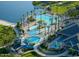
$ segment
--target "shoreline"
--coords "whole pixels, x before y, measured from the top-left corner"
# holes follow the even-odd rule
[[[9,22],[5,20],[1,20],[0,18],[0,24],[3,25],[8,26],[15,27],[16,24],[14,23]]]

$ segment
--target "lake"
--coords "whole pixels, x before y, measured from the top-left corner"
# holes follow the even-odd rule
[[[20,21],[21,16],[28,11],[29,11],[33,10],[34,6],[32,5],[32,1],[3,1],[5,2],[1,1],[0,2],[0,19],[5,20],[10,22],[15,23],[19,21]]]

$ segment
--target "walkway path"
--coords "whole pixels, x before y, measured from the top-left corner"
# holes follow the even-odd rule
[[[54,55],[50,55],[42,52],[37,48],[40,46],[35,46],[34,49],[34,51],[38,54],[42,56],[51,57],[55,57],[64,56],[69,52],[67,50],[64,52],[60,54]],[[47,52],[49,51],[44,51]],[[53,52],[52,50],[51,52]]]

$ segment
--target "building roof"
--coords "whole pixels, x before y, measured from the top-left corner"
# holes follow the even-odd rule
[[[70,25],[69,23],[69,27],[67,26],[68,27],[58,32],[57,33],[57,34],[61,34],[62,35],[58,35],[58,36],[55,40],[51,42],[50,46],[52,46],[54,45],[51,43],[55,42],[59,42],[63,43],[67,46],[73,47],[78,45],[76,44],[79,43],[78,36],[77,35],[79,32],[79,28],[78,24],[73,23],[73,24]],[[52,48],[53,47],[51,47],[51,48]]]
[[[73,47],[77,45],[78,42],[79,44],[78,38],[77,40],[77,36],[74,36],[64,41],[65,44],[71,47],[72,46]]]
[[[74,35],[78,33],[79,33],[79,26],[76,24],[73,25],[61,31],[57,32],[57,34],[60,34],[70,36]]]

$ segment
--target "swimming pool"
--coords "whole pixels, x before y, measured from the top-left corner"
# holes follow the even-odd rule
[[[48,48],[57,49],[61,49],[63,45],[62,44],[61,42],[54,42],[48,46],[50,47]]]
[[[40,31],[40,30],[35,28],[35,29],[28,31],[28,34],[32,36],[36,35],[44,31],[41,31],[43,30],[45,30],[43,29]],[[48,28],[46,26],[45,29],[46,30],[48,30]],[[33,28],[34,28],[34,27],[33,26]]]
[[[29,29],[29,30],[33,30],[37,28],[39,26],[37,25],[33,25],[35,26],[31,26]]]
[[[58,16],[54,15],[53,16],[49,14],[36,15],[35,18],[37,19],[36,22],[38,22],[39,20],[44,20],[48,27],[51,24],[51,20],[53,20],[52,23],[56,23],[55,17],[57,17],[58,18]],[[32,26],[29,28],[30,29],[30,31],[28,31],[28,33],[29,35],[36,35],[36,34],[39,34],[39,29],[36,28],[39,26],[39,24]],[[46,28],[47,30],[49,29]],[[52,19],[51,19],[52,18]],[[60,19],[60,18],[59,18]]]
[[[39,33],[39,30],[35,29],[33,30],[28,31],[28,34],[32,36],[33,36]]]
[[[37,22],[39,20],[44,20],[47,24],[48,25],[52,24],[51,23],[52,20],[52,23],[56,23],[55,17],[56,18],[58,18],[58,16],[54,15],[53,16],[49,14],[44,14],[40,15],[36,15]],[[61,18],[58,19],[61,20]]]
[[[39,42],[40,41],[40,37],[36,36],[31,36],[33,37],[29,37],[24,40],[24,43],[35,44]]]

